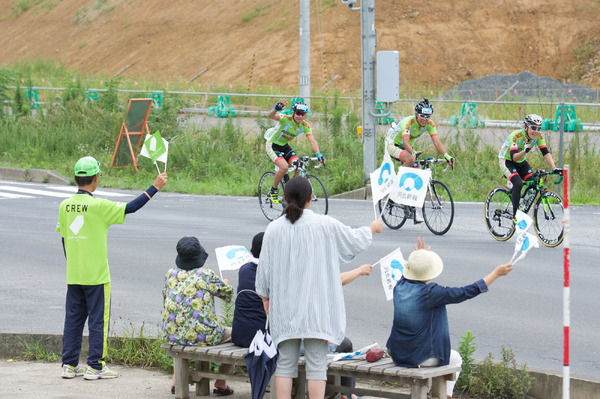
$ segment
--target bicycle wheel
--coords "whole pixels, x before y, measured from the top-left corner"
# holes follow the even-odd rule
[[[266,218],[271,221],[275,219],[281,215],[286,206],[283,197],[283,183],[279,182],[279,203],[275,205],[272,201],[269,194],[274,181],[275,172],[269,171],[264,173],[260,179],[258,186],[258,198],[261,209]]]
[[[484,209],[484,214],[487,228],[492,236],[499,241],[505,241],[511,238],[515,231],[515,226],[512,220],[513,216],[513,209],[511,199],[511,192],[506,186],[498,185],[491,189],[486,198]]]
[[[404,205],[400,204],[396,204],[394,201],[390,200],[386,202],[385,198],[378,202],[379,211],[381,215],[383,221],[389,228],[394,229],[398,229],[403,226],[407,218],[409,213],[406,209]],[[385,203],[385,211],[383,207]]]
[[[328,197],[324,185],[321,180],[317,177],[313,175],[306,175],[306,177],[309,181],[311,185],[313,193],[312,196],[312,202],[310,208],[314,213],[326,215],[328,211]]]
[[[452,196],[450,190],[442,181],[431,180],[427,192],[422,210],[425,223],[431,232],[437,235],[442,235],[448,232],[453,222],[454,212],[454,205]]]
[[[562,222],[564,214],[564,210],[561,197],[558,193],[550,189],[545,189],[538,198],[535,205],[533,215],[535,230],[540,241],[545,245],[549,247],[556,247],[563,241],[563,227]]]

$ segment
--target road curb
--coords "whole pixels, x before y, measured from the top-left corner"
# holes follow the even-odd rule
[[[24,352],[24,344],[29,344],[42,349],[49,353],[61,354],[62,350],[62,335],[51,334],[7,333],[0,333],[0,358],[4,359],[17,357]],[[562,375],[556,372],[550,370],[529,368],[529,373],[533,380],[533,384],[528,394],[534,398],[553,399],[562,399]],[[570,375],[570,391],[571,397],[579,399],[595,399],[600,391],[600,379],[584,376]],[[82,352],[81,362],[85,362],[85,355],[88,344],[88,337],[83,335]]]
[[[12,167],[6,167],[0,166],[0,179],[16,181],[59,184],[67,185],[71,184],[71,179],[68,178],[53,170],[35,169],[28,169]]]

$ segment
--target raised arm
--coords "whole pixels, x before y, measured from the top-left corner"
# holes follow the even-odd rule
[[[157,191],[161,189],[166,185],[167,181],[167,173],[162,173],[157,176],[152,186],[151,186],[139,196],[135,199],[131,201],[126,204],[125,213],[126,214],[134,213],[141,208],[155,195]]]
[[[494,270],[483,279],[486,284],[488,287],[499,277],[507,275],[512,269],[512,262],[507,264],[497,266]]]

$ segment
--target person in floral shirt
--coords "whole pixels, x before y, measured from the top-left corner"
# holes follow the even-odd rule
[[[196,346],[209,346],[231,341],[231,328],[226,326],[224,320],[219,318],[216,313],[214,297],[219,297],[229,304],[233,299],[233,289],[226,279],[221,280],[213,270],[203,268],[207,258],[208,254],[195,237],[184,237],[179,240],[177,247],[176,267],[169,270],[165,277],[165,286],[163,290],[163,310],[162,328],[164,340],[170,344]],[[213,392],[220,395],[233,395],[233,390],[228,387],[225,380],[216,380]],[[220,372],[227,374],[233,371],[233,367],[229,365],[221,365]],[[174,393],[174,379],[171,391]]]

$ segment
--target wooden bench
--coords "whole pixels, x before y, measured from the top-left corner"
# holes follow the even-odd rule
[[[356,360],[328,361],[328,373],[327,392],[334,392],[337,399],[341,393],[373,396],[383,398],[398,398],[427,399],[427,394],[430,390],[433,398],[446,399],[447,395],[446,386],[446,381],[456,379],[456,373],[460,371],[461,366],[447,366],[427,368],[404,368],[395,366],[390,358],[385,358],[373,363],[369,363],[364,360]],[[228,375],[210,371],[208,363],[229,364],[245,366],[244,357],[248,350],[230,343],[214,346],[199,347],[164,344],[160,347],[165,349],[167,356],[174,358],[176,399],[189,399],[189,384],[196,384],[196,396],[208,396],[211,390],[210,379],[222,379],[249,382],[249,378],[247,374]],[[301,356],[299,363],[298,377],[293,382],[294,387],[293,398],[298,399],[306,397],[305,361]],[[340,385],[340,377],[353,377],[363,382],[378,382],[382,383],[378,388],[351,388]],[[411,386],[411,393],[400,393],[392,388],[386,387],[382,382],[407,384]],[[189,370],[189,360],[195,360],[195,370]],[[271,398],[275,398],[274,389],[270,389]]]

